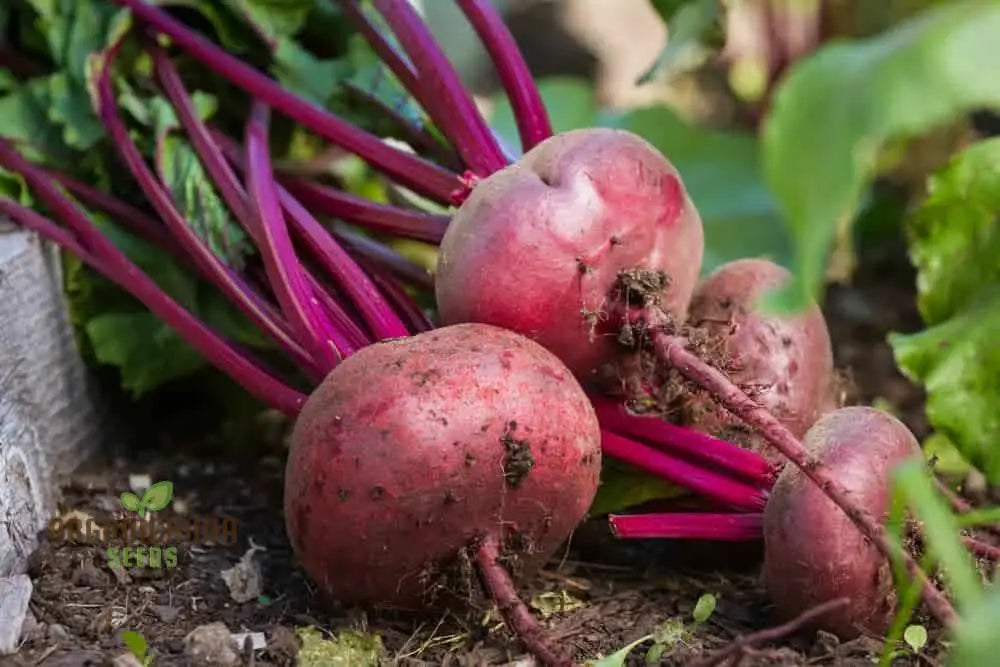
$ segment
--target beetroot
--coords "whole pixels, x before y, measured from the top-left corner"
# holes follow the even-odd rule
[[[599,426],[591,404],[573,376],[555,356],[527,338],[492,326],[467,323],[366,347],[339,364],[311,395],[296,421],[286,475],[285,515],[293,547],[309,575],[326,591],[345,603],[376,603],[419,608],[427,594],[428,577],[445,569],[461,551],[489,533],[505,531],[511,553],[524,574],[529,574],[546,561],[583,517],[596,492],[601,459]]]
[[[833,364],[831,342],[822,311],[815,305],[794,316],[763,315],[758,308],[758,301],[766,292],[784,284],[791,277],[787,270],[770,261],[761,259],[741,259],[723,265],[698,285],[690,306],[689,323],[706,331],[712,340],[708,345],[721,354],[731,380],[750,392],[756,401],[781,421],[797,437],[801,437],[820,415],[833,408]],[[783,463],[784,459],[759,435],[751,431],[744,422],[708,397],[698,396],[685,404],[685,421],[688,425],[721,438],[738,442],[759,453],[772,462]]]
[[[842,596],[850,598],[849,604],[813,620],[812,627],[825,629],[847,640],[864,631],[880,634],[888,628],[895,611],[894,582],[889,562],[833,501],[796,466],[787,466],[780,475],[764,512],[765,561],[763,571],[768,592],[780,615],[793,617],[815,605]],[[922,457],[918,442],[905,425],[889,414],[870,407],[846,407],[825,415],[808,431],[803,444],[808,452],[820,460],[856,500],[877,518],[884,517],[889,507],[892,469],[905,461]]]
[[[682,320],[702,262],[703,234],[701,221],[673,165],[646,141],[630,133],[611,129],[586,129],[554,136],[537,145],[517,162],[480,181],[456,213],[442,241],[436,280],[436,299],[444,323],[471,321],[503,326],[529,336],[557,354],[577,376],[585,376],[616,355],[614,326],[604,331],[599,325],[605,310],[616,299],[612,292],[623,269],[646,269],[664,272],[668,283],[662,293],[662,308]]]

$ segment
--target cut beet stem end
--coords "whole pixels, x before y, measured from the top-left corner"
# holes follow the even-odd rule
[[[763,515],[759,513],[731,514],[686,513],[651,513],[653,514],[609,515],[609,522],[613,535],[621,539],[680,539],[726,541],[737,542],[759,540],[763,538]]]

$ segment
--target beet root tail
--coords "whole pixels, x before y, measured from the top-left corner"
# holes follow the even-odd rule
[[[532,654],[542,663],[550,667],[571,667],[575,664],[556,647],[518,594],[515,585],[508,572],[500,562],[500,540],[496,535],[490,534],[483,539],[475,553],[475,560],[482,578],[492,597],[497,604],[506,624],[521,640]]]

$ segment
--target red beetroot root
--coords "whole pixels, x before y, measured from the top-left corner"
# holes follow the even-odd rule
[[[436,280],[437,303],[443,323],[481,322],[509,328],[532,338],[558,355],[577,376],[584,377],[622,352],[615,342],[616,322],[601,327],[603,311],[615,302],[614,290],[621,270],[642,269],[664,272],[670,281],[662,293],[662,308],[676,318],[684,319],[703,256],[703,232],[700,217],[685,191],[678,170],[648,142],[626,131],[588,128],[551,137],[526,153],[520,161],[480,181],[452,219],[442,242]]]
[[[850,602],[811,621],[811,627],[825,629],[847,640],[865,631],[881,635],[893,620],[896,599],[890,563],[828,496],[796,466],[787,466],[780,474],[764,513],[765,561],[763,571],[768,592],[780,615],[790,618],[815,605],[846,595]],[[823,463],[860,505],[877,517],[885,517],[889,507],[892,469],[909,459],[922,457],[918,442],[904,424],[887,413],[869,407],[846,407],[823,416],[808,432],[802,445]]]
[[[541,567],[582,519],[596,492],[601,462],[599,425],[588,398],[570,372],[555,356],[524,336],[488,325],[466,323],[372,345],[343,360],[311,395],[296,423],[286,473],[285,514],[291,542],[305,570],[328,594],[346,603],[418,607],[426,600],[427,575],[445,570],[458,554],[489,534],[502,540],[516,533],[520,540],[508,540],[508,551],[526,576]]]
[[[789,272],[775,263],[761,259],[741,259],[723,265],[697,286],[690,306],[689,323],[706,331],[727,362],[727,374],[733,382],[750,392],[756,402],[776,417],[797,437],[801,437],[821,415],[833,408],[833,362],[830,336],[822,313],[816,304],[796,316],[765,315],[759,311],[758,300],[767,292],[785,283],[790,277]],[[783,464],[785,458],[741,420],[709,397],[705,396],[688,401],[684,411],[687,425],[715,436],[742,444],[762,454],[769,462]]]

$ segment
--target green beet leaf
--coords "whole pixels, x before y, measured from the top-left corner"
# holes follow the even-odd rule
[[[950,164],[930,180],[929,195],[907,224],[910,253],[918,272],[919,307],[929,329],[910,335],[894,334],[890,338],[899,367],[913,380],[922,383],[928,392],[927,413],[932,426],[994,482],[1000,482],[1000,343],[1000,145],[1000,138],[976,144],[953,158]]]
[[[224,0],[224,4],[228,6],[232,12],[248,22],[260,36],[269,41],[273,41],[283,37],[295,34],[301,27],[316,4],[316,0]]]
[[[719,41],[719,4],[717,0],[671,0],[667,2],[654,2],[654,7],[668,24],[669,38],[652,66],[640,78],[638,83],[645,84],[657,78],[668,77],[674,73],[692,70],[702,64],[712,55],[713,47]]]
[[[778,90],[763,130],[763,160],[767,182],[777,197],[795,244],[795,284],[782,292],[772,305],[794,310],[819,293],[829,250],[839,227],[849,223],[876,167],[879,149],[889,139],[915,136],[978,107],[1000,107],[1000,79],[986,63],[1000,62],[1000,2],[973,0],[941,3],[873,37],[859,41],[830,43],[796,65]]]

